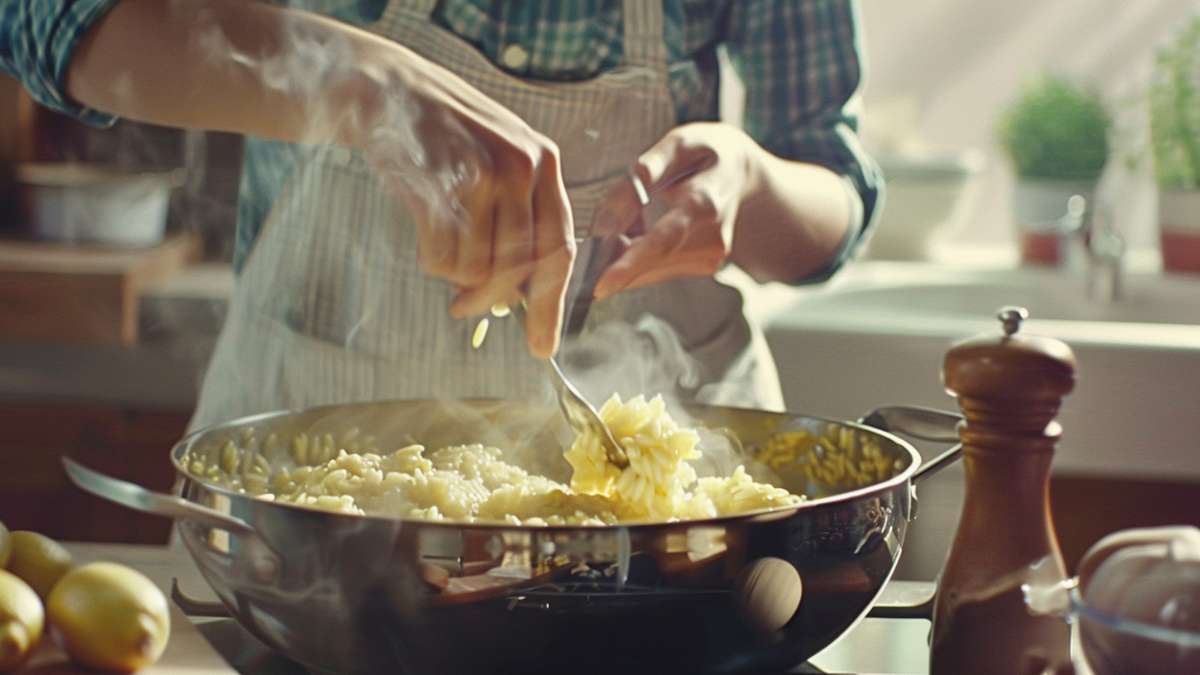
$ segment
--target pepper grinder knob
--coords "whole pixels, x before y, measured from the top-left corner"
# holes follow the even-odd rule
[[[1003,307],[996,315],[1002,326],[1002,334],[987,333],[957,344],[946,355],[943,366],[943,379],[946,390],[958,398],[969,427],[994,434],[1041,435],[1057,414],[1063,397],[1074,388],[1076,362],[1074,354],[1066,344],[1056,339],[1021,332],[1023,322],[1029,317],[1029,312],[1023,307]]]
[[[1008,336],[1014,335],[1020,328],[1022,322],[1029,317],[1029,313],[1026,308],[1015,306],[1004,306],[997,313],[997,318],[1001,321],[1004,334]]]

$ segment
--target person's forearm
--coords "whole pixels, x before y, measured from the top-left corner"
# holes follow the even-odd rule
[[[350,26],[312,14],[247,0],[122,0],[86,34],[73,57],[66,80],[67,93],[83,105],[125,118],[167,126],[226,131],[294,142],[338,142],[355,145],[360,111],[355,109],[372,77],[396,75],[377,72],[384,68],[403,71],[405,59],[416,58],[406,49]]]
[[[89,31],[73,56],[67,79],[68,93],[80,103],[108,113],[168,126],[228,131],[293,142],[342,144],[357,149],[380,183],[413,218],[420,264],[426,272],[462,291],[449,310],[458,317],[484,312],[497,302],[527,301],[526,334],[532,354],[547,359],[558,349],[566,288],[575,256],[572,219],[555,144],[513,113],[446,69],[393,42],[320,16],[249,0],[122,0]]]
[[[776,281],[791,282],[819,273],[831,265],[841,249],[853,218],[862,208],[847,198],[848,191],[842,178],[832,171],[819,165],[782,159],[764,152],[753,180],[751,196],[743,202],[739,209],[730,259],[759,282]]]

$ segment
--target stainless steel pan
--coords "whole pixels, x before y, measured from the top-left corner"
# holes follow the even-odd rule
[[[687,408],[708,444],[736,436],[735,452],[767,463],[781,485],[810,498],[803,505],[710,520],[601,527],[527,527],[418,521],[330,513],[260,500],[214,485],[188,470],[193,458],[216,460],[221,447],[254,429],[256,434],[340,433],[355,427],[376,435],[381,447],[417,439],[429,446],[483,441],[502,447],[555,447],[563,431],[555,410],[492,401],[446,404],[428,400],[343,405],[258,415],[201,430],[179,441],[170,455],[184,483],[180,497],[156,495],[68,463],[69,474],[83,489],[134,508],[178,519],[181,539],[228,612],[265,643],[314,670],[341,673],[611,672],[616,669],[674,672],[735,672],[792,667],[826,647],[867,613],[894,570],[915,505],[915,484],[957,457],[957,448],[922,468],[915,448],[891,432],[944,442],[956,441],[957,415],[913,408],[882,408],[857,423],[716,406]],[[529,453],[552,461],[532,469],[551,470],[562,461],[554,452]]]

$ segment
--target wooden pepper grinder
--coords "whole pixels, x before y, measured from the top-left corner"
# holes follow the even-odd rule
[[[931,651],[930,675],[1034,675],[1070,673],[1069,628],[1060,618],[1033,616],[1026,607],[1021,586],[1037,565],[1041,581],[1064,579],[1065,571],[1050,515],[1049,484],[1051,461],[1062,428],[1054,420],[1063,397],[1073,389],[1076,362],[1070,347],[1055,339],[1019,334],[1020,324],[1029,315],[1024,308],[1005,307],[997,314],[1003,325],[1003,335],[986,334],[958,343],[946,354],[942,379],[948,392],[956,396],[966,421],[960,426],[966,476],[966,491],[961,520],[939,583],[935,604]]]

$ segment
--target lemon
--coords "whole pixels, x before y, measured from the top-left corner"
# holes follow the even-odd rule
[[[23,580],[43,599],[47,597],[55,584],[72,568],[72,558],[69,552],[57,542],[43,535],[29,531],[13,531],[10,535],[12,548],[7,568],[11,572]]]
[[[75,568],[64,576],[55,587],[47,601],[47,617],[65,651],[75,662],[92,668],[124,672],[132,672],[155,662],[166,648],[170,630],[167,599],[154,583],[137,571],[116,563],[98,562]]]
[[[11,672],[23,663],[36,646],[42,634],[44,623],[44,612],[41,602],[34,591],[21,579],[10,573],[0,570],[0,672]]]
[[[5,569],[10,556],[12,547],[10,533],[2,522],[0,522],[0,570]]]

